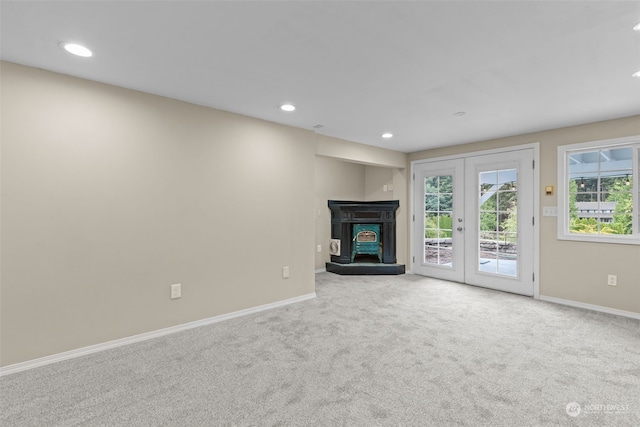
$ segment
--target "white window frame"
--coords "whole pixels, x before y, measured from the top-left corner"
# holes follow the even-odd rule
[[[575,241],[640,245],[640,196],[639,192],[640,184],[640,161],[639,157],[640,145],[640,134],[629,137],[619,138],[564,145],[557,147],[557,186],[558,190],[557,195],[558,199],[557,238],[561,240],[571,240]],[[632,234],[626,235],[588,234],[570,233],[569,229],[570,225],[568,199],[569,188],[568,165],[569,155],[575,152],[586,151],[592,151],[600,149],[622,148],[625,147],[633,147],[633,184],[632,188],[633,200],[633,223]]]

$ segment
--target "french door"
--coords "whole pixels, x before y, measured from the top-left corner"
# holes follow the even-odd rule
[[[526,295],[533,295],[534,289],[534,196],[533,149],[524,149],[488,155],[480,155],[450,160],[420,163],[415,166],[414,197],[414,228],[413,273]]]

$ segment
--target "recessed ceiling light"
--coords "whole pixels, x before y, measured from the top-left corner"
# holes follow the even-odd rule
[[[84,46],[78,44],[72,43],[63,42],[59,45],[68,52],[77,56],[85,57],[89,57],[93,56],[92,51]]]
[[[386,132],[388,133],[384,133],[380,136],[382,136],[382,138],[387,138],[385,139],[392,138],[394,134]]]
[[[281,110],[287,112],[291,112],[297,109],[296,108],[294,105],[290,104],[284,104],[280,106],[280,108]]]
[[[638,71],[636,72],[631,76],[633,77],[640,78],[640,71]]]
[[[638,31],[640,31],[640,22],[638,22],[633,28],[633,30]]]

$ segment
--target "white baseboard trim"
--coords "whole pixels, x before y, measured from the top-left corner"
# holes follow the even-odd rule
[[[539,300],[585,309],[621,316],[632,318],[640,320],[640,313],[638,313],[622,310],[607,307],[580,302],[576,301],[553,297],[543,295],[539,295]]]
[[[316,274],[326,272],[326,268],[322,268],[320,269],[316,269],[315,272]]]
[[[317,294],[314,292],[309,294],[233,312],[204,319],[127,337],[60,353],[10,365],[4,367],[0,367],[0,377],[69,359],[75,358],[94,353],[143,341],[203,326],[239,317],[256,313],[315,298]]]

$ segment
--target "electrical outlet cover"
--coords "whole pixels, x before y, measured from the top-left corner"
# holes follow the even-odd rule
[[[181,284],[175,284],[171,285],[171,299],[176,299],[181,297]]]

